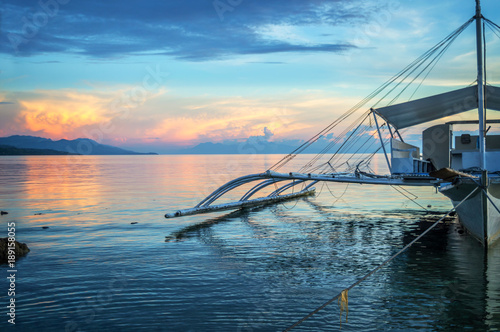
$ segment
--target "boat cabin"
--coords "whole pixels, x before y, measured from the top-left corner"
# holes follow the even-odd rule
[[[434,169],[449,168],[457,170],[471,170],[480,169],[480,156],[478,140],[478,135],[462,134],[459,136],[453,136],[453,125],[462,124],[477,124],[477,121],[452,121],[445,124],[437,125],[426,129],[422,134],[422,155],[418,147],[405,143],[397,139],[391,139],[391,164],[392,174],[428,173]],[[486,160],[487,166],[490,172],[495,172],[500,171],[500,135],[491,134],[486,136]],[[486,123],[500,123],[500,120],[491,120]]]
[[[459,170],[472,170],[476,167],[480,168],[480,155],[477,136],[466,134],[453,138],[453,125],[479,125],[479,121],[453,121],[431,127],[425,130],[422,135],[422,155],[418,147],[403,142],[399,134],[399,130],[470,111],[478,108],[478,84],[467,87],[411,101],[379,108],[371,110],[375,117],[381,117],[394,128],[393,132],[397,133],[399,137],[391,134],[391,161],[390,166],[391,174],[404,174],[427,173],[435,169],[448,168]],[[500,171],[500,135],[486,134],[486,144],[485,148],[486,164],[489,172]],[[500,111],[500,87],[485,85],[488,110]],[[500,120],[487,120],[486,124],[500,123]]]

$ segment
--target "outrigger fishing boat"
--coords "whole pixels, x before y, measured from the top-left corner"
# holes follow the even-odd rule
[[[491,126],[500,123],[499,119],[487,119],[487,111],[500,111],[500,88],[486,83],[486,46],[484,34],[487,26],[499,37],[500,27],[482,15],[480,0],[476,0],[476,11],[473,17],[340,117],[265,172],[240,177],[221,186],[194,207],[165,214],[166,218],[264,205],[314,194],[314,185],[320,182],[352,183],[394,186],[433,186],[442,194],[451,199],[461,222],[471,235],[487,247],[500,238],[500,135],[490,133]],[[416,99],[412,98],[420,92],[422,83],[456,38],[475,21],[477,75],[467,86],[454,90]],[[298,170],[290,172],[279,171],[299,154],[309,152],[315,144],[322,144],[320,151],[305,165]],[[404,141],[403,136],[405,130],[423,125],[430,126],[421,133],[421,148]],[[215,204],[221,197],[238,188],[254,182],[258,182],[244,193],[238,201]],[[382,151],[387,162],[388,174],[379,174],[373,171],[370,166],[373,156]],[[475,126],[472,135],[454,128]],[[477,119],[468,119],[472,110],[477,110]],[[357,117],[349,126],[345,125],[346,119]],[[333,136],[334,130],[343,130],[340,134]],[[454,119],[459,114],[460,120]]]

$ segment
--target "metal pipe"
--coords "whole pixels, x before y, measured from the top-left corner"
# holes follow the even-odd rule
[[[262,179],[260,178],[256,178],[254,179],[242,179],[238,182],[227,184],[221,187],[217,190],[217,193],[213,194],[211,198],[206,200],[207,201],[203,204],[198,206],[202,207],[206,207],[213,203],[216,200],[222,196],[226,193],[242,185],[258,180]]]
[[[305,190],[295,193],[288,194],[275,197],[267,197],[259,198],[247,201],[241,201],[211,206],[203,207],[198,207],[187,209],[179,210],[173,213],[169,213],[165,214],[165,218],[172,218],[184,216],[191,215],[214,212],[244,208],[256,207],[279,202],[304,196],[311,195],[315,194],[315,189],[313,188],[311,189]]]
[[[295,180],[279,188],[267,196],[270,197],[276,196],[278,195],[282,192],[297,185],[302,183],[306,181],[307,180]]]
[[[262,189],[275,183],[283,181],[286,181],[286,179],[270,179],[260,183],[255,186],[244,195],[240,200],[241,201],[245,201],[247,200],[256,193]]]
[[[326,174],[315,174],[293,173],[291,175],[288,173],[280,173],[272,171],[266,171],[274,178],[303,180],[308,181],[321,181],[343,183],[375,184],[384,185],[416,186],[434,186],[435,178],[430,177],[427,179],[422,181],[418,180],[415,181],[410,178],[406,179],[397,177],[383,177],[379,178],[359,177],[352,175],[339,176],[337,175],[334,176]]]
[[[383,149],[385,158],[390,172],[392,175],[392,170],[387,153],[383,140],[380,130],[375,112],[372,111],[373,116],[374,118],[378,133],[382,148]]]
[[[219,194],[219,192],[226,190],[226,188],[236,185],[237,186],[242,185],[239,183],[243,181],[243,183],[242,184],[260,179],[264,179],[267,178],[266,173],[263,173],[259,174],[253,174],[245,176],[240,177],[230,181],[223,185],[218,188],[196,205],[196,207],[199,207],[209,200],[214,196]]]
[[[481,11],[480,0],[476,0],[476,13],[475,17],[476,21],[476,40],[477,62],[478,104],[479,134],[480,165],[483,170],[487,169],[486,160],[486,155],[485,151],[486,145],[485,133],[486,129],[486,124],[485,120],[486,116],[485,112],[484,91],[484,82],[483,78],[484,74],[483,58],[482,31],[482,16]]]

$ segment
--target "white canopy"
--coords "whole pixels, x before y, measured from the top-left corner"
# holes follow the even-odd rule
[[[373,110],[398,129],[409,127],[430,121],[465,112],[470,110],[477,109],[477,85],[412,101],[380,108]],[[492,110],[500,111],[500,88],[492,86],[487,86],[486,91],[486,108]]]

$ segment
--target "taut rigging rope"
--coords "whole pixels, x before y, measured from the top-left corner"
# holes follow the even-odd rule
[[[322,137],[328,134],[342,122],[348,118],[376,97],[381,95],[384,90],[386,92],[371,107],[375,107],[383,101],[401,85],[406,82],[406,86],[392,98],[389,104],[394,103],[408,87],[417,80],[420,76],[425,75],[411,96],[413,96],[433,68],[456,38],[474,21],[474,16],[461,26],[420,56],[398,73],[384,83],[378,88],[351,108],[322,130],[272,166],[270,170],[278,170],[308,148]],[[369,113],[369,111],[358,118],[331,141],[309,162],[300,169],[303,171],[313,168],[316,163],[327,153],[340,143],[347,134],[351,138],[358,138],[354,135],[360,129]],[[344,141],[334,153],[330,161],[342,151],[348,152],[347,146],[353,146],[356,142],[345,143],[350,139]],[[485,19],[489,25],[500,29],[497,25]],[[411,75],[416,75],[408,81]]]

